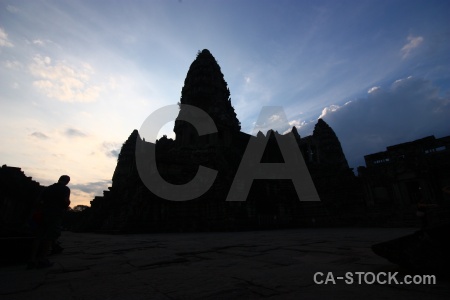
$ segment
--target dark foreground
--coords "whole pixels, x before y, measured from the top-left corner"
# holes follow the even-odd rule
[[[371,252],[370,245],[412,233],[416,229],[379,229],[373,228],[353,229],[306,229],[229,233],[184,233],[176,234],[114,235],[82,234],[65,232],[61,240],[65,250],[63,254],[51,258],[56,264],[50,268],[41,270],[25,270],[25,265],[17,265],[0,268],[0,295],[2,299],[195,299],[352,299],[446,299],[450,293],[450,279],[436,275],[436,284],[408,285],[404,284],[358,283],[358,272],[372,272],[375,276],[381,272],[399,272],[396,278],[401,283],[405,275],[416,275],[391,263]],[[315,284],[314,277],[315,272],[322,272],[325,276],[317,276],[318,280],[325,281],[328,272],[332,272],[336,284],[331,280],[326,284]],[[352,272],[354,283],[348,284],[336,277],[345,276],[346,272]],[[370,273],[366,278],[370,281],[374,278]],[[389,278],[380,276],[381,281]]]

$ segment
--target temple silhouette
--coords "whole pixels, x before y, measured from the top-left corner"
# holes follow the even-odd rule
[[[387,227],[420,226],[416,213],[419,200],[437,207],[427,209],[431,226],[450,221],[450,136],[438,138],[431,136],[387,147],[386,151],[365,155],[366,167],[359,167],[357,177],[348,164],[339,140],[332,128],[322,119],[317,120],[312,136],[301,137],[294,126],[289,133],[294,137],[321,201],[313,202],[302,201],[302,194],[296,192],[291,179],[254,179],[245,202],[225,201],[248,145],[252,139],[267,141],[261,163],[284,163],[283,157],[277,141],[284,136],[273,130],[253,136],[242,132],[230,98],[230,92],[219,65],[208,50],[202,50],[197,56],[188,71],[181,94],[180,104],[186,104],[200,108],[211,117],[217,128],[216,133],[201,136],[191,124],[180,119],[182,105],[174,126],[175,141],[164,136],[154,143],[143,140],[137,129],[133,131],[122,146],[112,178],[112,186],[91,201],[91,207],[83,211],[73,224],[67,223],[67,228],[83,231],[118,232],[243,230],[254,229],[326,226],[383,226]],[[25,175],[20,168],[3,165],[0,169],[0,236],[18,236],[27,235],[27,226],[30,214],[40,193],[44,187]],[[187,184],[196,176],[200,165],[216,170],[218,174],[211,188],[201,196],[189,201],[170,201],[153,194],[143,183],[136,167],[136,153],[155,152],[158,173],[166,181],[173,184]]]
[[[291,179],[254,180],[246,201],[237,203],[225,200],[250,139],[268,139],[261,163],[284,162],[277,141],[278,132],[270,130],[265,134],[259,132],[256,137],[243,133],[230,99],[230,92],[219,65],[211,53],[205,49],[199,53],[189,69],[182,89],[180,103],[195,106],[206,112],[213,120],[217,128],[217,133],[200,136],[190,123],[176,119],[174,127],[175,141],[164,136],[154,143],[146,142],[135,129],[122,147],[112,181],[112,186],[100,197],[96,197],[91,203],[90,216],[85,225],[88,230],[122,231],[180,231],[203,230],[231,230],[303,226],[355,224],[355,218],[363,219],[362,191],[358,188],[357,179],[349,167],[338,138],[331,127],[319,118],[311,136],[301,138],[294,126],[291,131],[302,154],[321,200],[317,202],[300,201],[302,196],[297,194]],[[136,147],[142,150],[155,148],[158,171],[163,179],[173,184],[185,184],[194,178],[200,165],[217,170],[218,174],[213,186],[203,195],[190,201],[170,201],[160,198],[145,187],[136,168]]]
[[[20,168],[3,165],[0,169],[0,236],[19,235],[27,234],[28,230],[26,226],[28,222],[31,212],[39,195],[43,191],[44,187],[30,177],[26,176],[24,172]]]

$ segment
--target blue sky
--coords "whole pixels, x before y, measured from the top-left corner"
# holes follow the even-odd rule
[[[251,133],[262,106],[282,105],[292,126],[297,126],[302,137],[311,134],[314,125],[321,116],[334,130],[340,139],[351,168],[364,164],[363,155],[384,150],[387,146],[431,135],[442,137],[450,133],[450,2],[446,1],[228,1],[35,1],[0,1],[0,164],[21,167],[27,175],[44,184],[53,183],[62,173],[71,175],[72,205],[86,204],[109,186],[121,145],[134,129],[139,129],[147,116],[160,107],[178,102],[186,74],[198,51],[207,48],[215,57],[230,88],[232,102],[244,132]],[[160,132],[171,136],[170,124]],[[282,132],[287,128],[274,128]]]

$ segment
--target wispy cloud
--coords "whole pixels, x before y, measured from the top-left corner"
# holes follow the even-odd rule
[[[71,206],[73,207],[77,205],[87,205],[95,196],[102,195],[102,192],[108,188],[112,184],[110,180],[102,180],[104,181],[99,181],[82,184],[69,184],[71,191]]]
[[[8,35],[3,28],[0,27],[0,47],[13,47],[14,45],[9,41],[8,36]]]
[[[47,97],[56,99],[65,102],[86,102],[95,101],[98,97],[102,89],[99,85],[92,84],[90,80],[94,72],[93,68],[88,64],[82,64],[76,67],[70,65],[63,61],[59,61],[53,62],[51,58],[47,56],[36,55],[33,59],[33,63],[29,65],[29,70],[32,75],[39,79],[33,82],[33,84],[36,88],[44,93]]]
[[[101,147],[106,156],[114,158],[117,158],[120,152],[122,144],[118,143],[104,142]]]
[[[407,37],[408,43],[404,45],[402,49],[401,48],[402,57],[403,59],[407,58],[410,54],[412,50],[418,47],[423,43],[424,39],[422,36],[419,36],[415,37],[410,35],[410,36]]]
[[[103,194],[101,192],[107,188],[111,183],[111,181],[109,180],[102,180],[104,181],[92,182],[84,184],[74,184],[70,186],[72,189],[76,189],[89,194],[95,194],[99,195]]]
[[[64,135],[68,137],[86,137],[87,135],[81,131],[73,128],[69,128],[65,130]]]
[[[32,43],[39,46],[43,46],[45,43],[43,40],[39,39],[34,39]]]
[[[7,60],[4,62],[4,66],[9,69],[13,70],[17,70],[22,68],[22,64],[19,61],[15,60]]]
[[[44,140],[45,140],[49,138],[46,134],[39,132],[34,132],[30,135],[32,136],[39,139]]]
[[[380,90],[380,87],[376,86],[373,87],[368,90],[369,95],[371,93],[377,92],[375,91]]]

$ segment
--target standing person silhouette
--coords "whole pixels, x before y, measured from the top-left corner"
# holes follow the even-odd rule
[[[70,177],[66,175],[62,175],[57,182],[47,187],[43,192],[41,198],[42,221],[37,231],[36,237],[32,247],[31,257],[27,267],[28,269],[37,268],[44,268],[49,267],[53,264],[49,261],[48,262],[47,256],[50,250],[52,243],[57,240],[61,233],[61,226],[64,213],[68,208],[70,204],[70,190],[67,186],[70,180]]]

